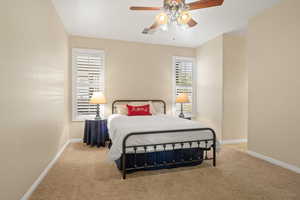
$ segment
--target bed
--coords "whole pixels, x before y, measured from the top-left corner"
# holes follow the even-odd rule
[[[112,114],[108,119],[108,127],[111,144],[108,155],[109,159],[115,161],[118,168],[122,171],[123,179],[126,179],[127,172],[133,172],[139,170],[148,170],[196,165],[200,164],[205,160],[212,160],[212,165],[216,167],[216,152],[218,143],[216,137],[215,131],[204,124],[197,122],[166,115],[166,103],[161,100],[115,100],[112,105]],[[129,116],[116,114],[118,105],[125,105],[133,102],[137,102],[146,104],[150,102],[157,111],[155,115],[147,116]]]

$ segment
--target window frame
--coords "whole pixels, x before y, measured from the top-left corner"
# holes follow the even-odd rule
[[[80,118],[79,117],[77,114],[77,107],[76,100],[77,92],[76,88],[77,84],[76,85],[77,75],[77,65],[75,60],[76,58],[75,53],[88,53],[95,54],[100,53],[103,58],[103,84],[103,92],[106,97],[106,86],[105,88],[106,83],[106,75],[105,77],[106,71],[106,64],[105,59],[106,55],[104,50],[95,49],[73,48],[72,49],[71,59],[72,61],[71,65],[72,67],[72,121],[75,122],[79,122],[84,121],[88,119],[93,119],[92,117],[88,117]],[[105,114],[105,106],[103,106],[103,107],[100,111],[100,116]]]
[[[192,101],[192,115],[187,117],[196,117],[197,115],[197,70],[196,57],[187,57],[177,56],[173,56],[172,61],[172,80],[173,84],[172,95],[172,112],[175,117],[177,113],[176,112],[176,60],[185,60],[190,61],[193,63],[192,72],[192,90],[193,94]]]

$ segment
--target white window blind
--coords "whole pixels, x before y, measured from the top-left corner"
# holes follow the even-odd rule
[[[194,113],[195,115],[196,105],[196,87],[196,81],[194,77],[195,77],[195,66],[194,68],[195,63],[194,58],[178,57],[174,57],[173,61],[175,82],[174,101],[175,102],[176,97],[181,93],[187,93],[189,97],[190,103],[187,103],[183,104],[183,109],[184,115],[187,117],[191,117]],[[177,116],[181,111],[181,104],[177,103],[175,103],[175,107],[174,109]]]
[[[92,96],[93,92],[104,92],[104,75],[105,71],[104,62],[104,51],[85,49],[73,49],[72,52],[73,84],[73,120],[80,120],[91,119],[95,117],[96,113],[96,105],[90,104],[89,101]],[[104,106],[100,104],[100,113],[103,117],[104,111]]]

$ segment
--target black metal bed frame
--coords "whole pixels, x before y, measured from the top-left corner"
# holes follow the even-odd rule
[[[166,167],[175,166],[179,164],[190,164],[197,163],[203,160],[212,160],[214,168],[216,165],[216,135],[214,130],[210,128],[197,128],[195,129],[189,129],[167,130],[156,131],[134,132],[129,134],[123,139],[122,148],[121,166],[123,177],[123,179],[126,179],[126,172],[143,169],[148,169],[160,167]],[[214,137],[211,139],[197,140],[176,142],[164,143],[153,144],[141,145],[134,145],[126,146],[127,139],[133,136],[141,135],[154,134],[152,135],[159,134],[167,133],[186,132],[191,132],[194,131],[200,131],[198,132],[206,131],[210,131]],[[192,145],[194,145],[205,152],[204,158],[200,157],[195,158],[191,157],[189,160],[181,159],[180,161],[176,161],[175,158],[170,162],[163,161],[163,163],[159,163],[155,161],[153,164],[147,164],[147,153],[150,153],[146,150],[151,147],[153,147],[154,153],[158,152],[162,152],[178,150],[187,150],[187,149],[191,150],[196,147]],[[164,110],[164,114],[166,114],[166,103],[162,100],[115,100],[112,105],[112,113],[115,113],[115,108],[116,108],[115,104],[119,103],[132,102],[147,102],[149,101],[162,103]],[[136,157],[138,148],[143,148],[145,155],[145,161],[143,166],[137,166]],[[134,167],[130,168],[126,168],[126,156],[129,154],[134,154]],[[128,153],[125,151],[130,148],[134,151],[130,153]],[[212,151],[212,157],[208,157],[208,151]],[[158,147],[163,148],[163,150],[157,151]],[[207,145],[211,141],[213,145]],[[167,150],[167,147],[171,147],[171,150]],[[180,148],[175,148],[176,146],[180,145]]]

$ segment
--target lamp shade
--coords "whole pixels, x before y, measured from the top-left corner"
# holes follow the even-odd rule
[[[188,95],[186,93],[182,93],[178,95],[176,99],[176,103],[189,103],[190,102],[189,99]]]
[[[101,92],[94,92],[91,99],[90,98],[90,103],[93,104],[104,104],[108,103],[106,101],[106,99],[103,93]]]

